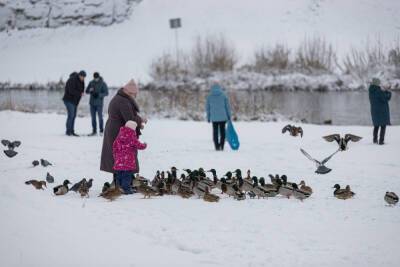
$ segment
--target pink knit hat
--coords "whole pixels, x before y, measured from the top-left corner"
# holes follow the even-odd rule
[[[139,93],[139,89],[138,87],[133,79],[132,79],[123,87],[126,92],[131,95],[137,95],[138,91]]]

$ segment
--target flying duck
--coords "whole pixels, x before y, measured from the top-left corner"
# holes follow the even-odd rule
[[[299,135],[299,133],[302,138],[303,134],[303,129],[301,127],[297,127],[293,125],[288,124],[288,125],[285,126],[282,130],[282,134],[283,134],[287,131],[289,131],[290,135],[295,137]]]
[[[339,147],[339,151],[346,151],[348,147],[348,143],[349,141],[356,142],[360,141],[363,138],[352,134],[346,134],[344,135],[346,136],[342,137],[338,134],[333,134],[331,135],[325,136],[322,138],[329,142],[331,142],[335,141],[338,143]]]
[[[316,164],[317,168],[315,172],[315,173],[320,174],[326,174],[333,170],[325,166],[325,165],[339,150],[336,151],[332,154],[323,160],[321,161],[319,161],[313,158],[304,150],[300,148],[300,150],[304,156],[305,155],[309,160],[313,161]]]

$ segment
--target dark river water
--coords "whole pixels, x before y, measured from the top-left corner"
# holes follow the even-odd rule
[[[310,123],[321,124],[330,119],[334,125],[371,125],[370,110],[368,95],[367,91],[350,91],[338,92],[272,91],[255,90],[253,91],[233,91],[229,92],[233,114],[238,120],[266,120],[276,117],[281,117],[289,119],[303,119]],[[142,113],[151,116],[172,118],[200,120],[204,119],[204,104],[207,92],[203,91],[183,90],[141,90],[138,100]],[[5,90],[0,92],[0,110],[16,110],[30,112],[48,112],[65,113],[65,107],[61,100],[63,92],[57,91],[38,90],[34,91],[24,90]],[[393,125],[400,125],[400,92],[393,92],[390,103],[391,119]],[[89,115],[88,97],[84,96],[79,106],[79,115]],[[105,113],[111,97],[105,98]],[[113,90],[109,94],[113,95],[117,92]]]

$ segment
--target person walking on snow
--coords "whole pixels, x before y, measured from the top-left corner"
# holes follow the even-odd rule
[[[86,72],[82,70],[79,73],[75,72],[72,73],[66,83],[64,97],[63,95],[63,100],[67,110],[66,133],[67,136],[79,136],[75,132],[74,128],[75,120],[77,112],[78,105],[82,96],[84,92],[85,85],[84,80],[86,76]]]
[[[116,172],[116,182],[123,190],[125,194],[132,194],[133,192],[131,187],[132,183],[132,179],[135,172],[139,169],[138,163],[138,150],[142,150],[146,149],[147,145],[146,143],[142,143],[138,140],[136,132],[137,123],[133,121],[127,121],[125,126],[121,127],[118,135],[113,144],[113,148],[114,166],[113,168]]]
[[[378,132],[380,127],[379,145],[383,145],[384,143],[385,134],[386,130],[386,126],[391,124],[390,121],[390,113],[388,101],[389,102],[391,98],[391,92],[389,92],[390,86],[383,91],[380,86],[381,82],[378,78],[373,78],[371,84],[369,88],[369,96],[371,107],[371,111],[372,121],[374,126],[373,133],[373,143],[378,144]]]
[[[225,138],[225,128],[226,122],[231,119],[231,110],[229,100],[219,84],[215,84],[211,86],[211,90],[207,97],[206,104],[207,121],[212,122],[213,130],[213,139],[216,151],[224,150]]]
[[[90,98],[89,102],[92,125],[92,132],[89,136],[93,136],[97,135],[97,130],[96,115],[98,116],[99,124],[99,131],[102,136],[104,128],[103,125],[103,109],[104,99],[108,94],[108,89],[107,85],[102,78],[98,72],[93,73],[93,79],[88,85],[86,90],[86,94],[90,94]]]

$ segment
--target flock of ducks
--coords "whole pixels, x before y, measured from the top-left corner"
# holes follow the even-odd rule
[[[168,172],[157,171],[152,181],[150,181],[138,175],[133,180],[132,187],[139,193],[143,194],[143,198],[149,198],[153,196],[176,195],[185,198],[196,197],[208,202],[217,202],[221,199],[217,194],[211,193],[214,189],[237,200],[242,200],[246,199],[246,195],[252,198],[264,198],[275,197],[280,195],[286,198],[293,197],[302,201],[307,198],[312,194],[313,190],[302,181],[299,184],[287,181],[287,175],[269,175],[271,183],[266,183],[265,178],[263,177],[252,176],[249,169],[245,178],[242,176],[242,172],[239,168],[233,172],[229,171],[219,179],[215,169],[211,169],[206,172],[202,167],[196,170],[184,169],[182,174],[178,178],[177,167],[172,167]],[[106,182],[100,195],[107,199],[113,200],[120,196],[122,192],[115,184]],[[209,178],[206,173],[210,173]]]
[[[207,171],[201,168],[195,170],[183,169],[184,173],[180,174],[178,179],[178,169],[173,167],[167,171],[157,171],[154,177],[151,181],[137,174],[134,178],[132,184],[132,188],[137,192],[142,194],[144,198],[149,198],[153,196],[176,195],[185,198],[196,197],[208,202],[218,202],[221,197],[217,194],[213,193],[213,190],[229,196],[237,200],[244,200],[247,196],[251,198],[267,198],[280,196],[288,199],[292,197],[301,201],[311,196],[314,190],[309,186],[303,180],[298,183],[288,180],[286,175],[275,175],[269,174],[269,183],[267,183],[264,177],[253,176],[250,170],[248,170],[245,177],[242,176],[242,170],[238,169],[232,172],[228,171],[223,177],[219,178],[215,169],[211,169]],[[332,170],[324,165],[337,153],[348,150],[348,141],[357,142],[363,138],[352,134],[346,134],[343,138],[338,134],[332,134],[322,138],[330,143],[336,141],[339,147],[337,151],[321,161],[317,160],[312,157],[303,149],[299,149],[307,158],[315,163],[317,167],[316,173],[321,174],[329,173]],[[53,190],[54,195],[59,196],[64,195],[71,191],[77,193],[82,197],[89,197],[89,192],[93,183],[93,179],[88,179],[84,178],[70,187],[72,183],[68,180],[64,180],[62,184],[54,187]],[[103,186],[102,191],[99,196],[112,201],[120,197],[123,193],[122,189],[112,181],[112,183],[106,182]],[[339,184],[335,184],[333,193],[334,197],[344,200],[352,198],[355,194],[348,185],[343,189]],[[54,183],[55,179],[48,171],[45,180],[29,180],[24,183],[31,186],[38,190],[45,190],[47,187],[47,183]],[[19,153],[14,150],[21,145],[21,141],[16,141],[2,140],[1,143],[8,149],[4,150],[5,155],[11,158]],[[282,134],[289,132],[291,136],[299,136],[303,137],[303,128],[292,125],[286,125],[282,130]],[[384,199],[389,205],[394,205],[398,203],[399,197],[393,192],[386,192]],[[52,163],[44,159],[32,161],[33,167],[40,166],[45,167],[52,166]]]

